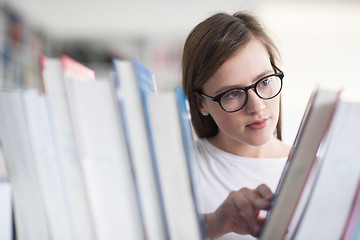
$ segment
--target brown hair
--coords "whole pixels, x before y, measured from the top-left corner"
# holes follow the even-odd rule
[[[217,134],[218,130],[218,126],[210,115],[206,116],[201,115],[197,105],[196,95],[195,90],[201,90],[203,85],[217,70],[223,63],[232,57],[248,43],[253,38],[260,40],[268,51],[271,64],[275,66],[279,55],[276,47],[258,20],[253,16],[247,13],[242,12],[238,12],[233,15],[222,13],[215,14],[197,25],[190,33],[185,43],[183,52],[182,67],[182,87],[189,100],[192,123],[195,131],[199,138],[211,137]],[[281,113],[277,126],[277,137],[281,140],[281,131],[280,127],[281,119]]]

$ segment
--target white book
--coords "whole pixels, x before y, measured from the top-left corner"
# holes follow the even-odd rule
[[[101,240],[116,239],[138,240],[144,238],[141,219],[131,167],[117,105],[114,86],[108,80],[86,81],[80,81],[76,79],[66,78],[66,82],[72,117],[75,131],[75,135],[80,154],[80,161],[86,185],[88,191],[90,204],[94,217],[95,228],[97,233],[97,239]]]
[[[295,140],[288,158],[287,162],[275,193],[273,201],[273,205],[267,215],[260,237],[260,239],[265,240],[282,239],[286,237],[291,236],[293,229],[297,224],[305,206],[314,180],[314,174],[316,175],[318,169],[319,163],[317,156],[318,152],[323,140],[327,133],[339,98],[339,91],[335,91],[323,89],[316,89],[310,98]]]
[[[46,96],[34,89],[32,90],[26,90],[22,92],[26,120],[28,127],[31,144],[34,155],[34,163],[39,183],[42,196],[51,239],[55,240],[74,239],[71,222],[70,222],[67,196],[64,191],[63,178],[55,148],[53,136],[53,132],[48,113],[48,104]]]
[[[0,227],[1,225],[0,232],[0,239],[5,240],[13,240],[13,220],[12,209],[13,211],[11,184],[8,177],[7,170],[4,157],[3,150],[1,143],[1,138],[0,141]]]
[[[167,222],[169,229],[170,239],[202,239],[202,233],[195,201],[191,173],[191,162],[187,162],[191,153],[191,149],[187,149],[184,144],[185,132],[182,131],[180,119],[179,111],[176,93],[172,91],[155,94],[149,94],[147,99],[148,103],[148,109],[152,139],[155,151],[157,171],[160,179],[161,193],[163,197]],[[192,140],[187,138],[187,142]]]
[[[356,195],[360,178],[360,128],[359,124],[360,120],[360,102],[352,102],[341,99],[338,104],[329,131],[329,133],[325,140],[325,147],[321,162],[321,167],[316,179],[314,186],[304,213],[296,231],[294,239],[340,239],[347,223],[347,219],[351,211],[353,201]]]
[[[13,227],[12,206],[13,208],[12,201],[12,196],[11,185],[9,181],[0,180],[0,227],[1,225],[0,232],[0,239],[5,240],[12,240],[13,238]]]
[[[24,111],[22,95],[21,91],[0,91],[0,137],[4,153],[5,160],[8,167],[8,172],[13,194],[14,212],[16,232],[16,238],[20,240],[45,240],[50,239],[50,234],[45,213],[43,198],[42,198],[40,186],[34,161],[34,156]]]
[[[162,202],[160,198],[157,176],[154,171],[154,157],[152,153],[148,135],[144,104],[142,97],[142,92],[151,91],[156,91],[156,85],[152,75],[147,69],[138,62],[136,69],[133,62],[114,59],[113,62],[115,77],[117,84],[117,96],[119,100],[119,106],[123,119],[124,127],[127,138],[131,159],[136,178],[136,185],[138,190],[145,232],[149,240],[156,240],[167,239],[167,232],[164,217]],[[141,75],[141,79],[136,78]]]
[[[50,111],[50,116],[53,122],[55,143],[57,150],[64,178],[65,191],[69,201],[70,215],[70,220],[74,227],[74,232],[76,239],[95,239],[95,234],[92,221],[93,221],[88,200],[78,156],[68,102],[66,94],[61,62],[59,59],[43,57],[42,62],[42,71],[46,93],[49,99]]]

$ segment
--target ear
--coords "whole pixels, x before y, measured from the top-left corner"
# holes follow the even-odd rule
[[[195,97],[198,110],[199,110],[201,115],[205,116],[209,115],[209,112],[207,111],[205,106],[204,105],[204,99],[199,93],[195,93]]]

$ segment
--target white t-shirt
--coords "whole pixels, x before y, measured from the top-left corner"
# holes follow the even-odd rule
[[[215,211],[227,197],[230,191],[239,190],[244,187],[255,188],[259,185],[265,183],[274,193],[285,165],[287,158],[249,158],[237,156],[224,151],[211,144],[206,138],[196,140],[196,152],[197,156],[196,160],[195,169],[196,188],[200,213],[207,213]],[[256,239],[249,235],[239,235],[234,233],[230,233],[218,238],[224,240],[231,240]]]

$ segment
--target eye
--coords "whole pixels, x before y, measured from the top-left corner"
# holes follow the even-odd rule
[[[266,78],[259,82],[258,86],[261,87],[269,87],[269,84],[270,86],[272,82],[274,77],[272,76],[267,78]]]
[[[244,93],[244,91],[240,89],[233,89],[235,90],[231,90],[225,93],[222,97],[223,100],[230,100],[243,97]]]

